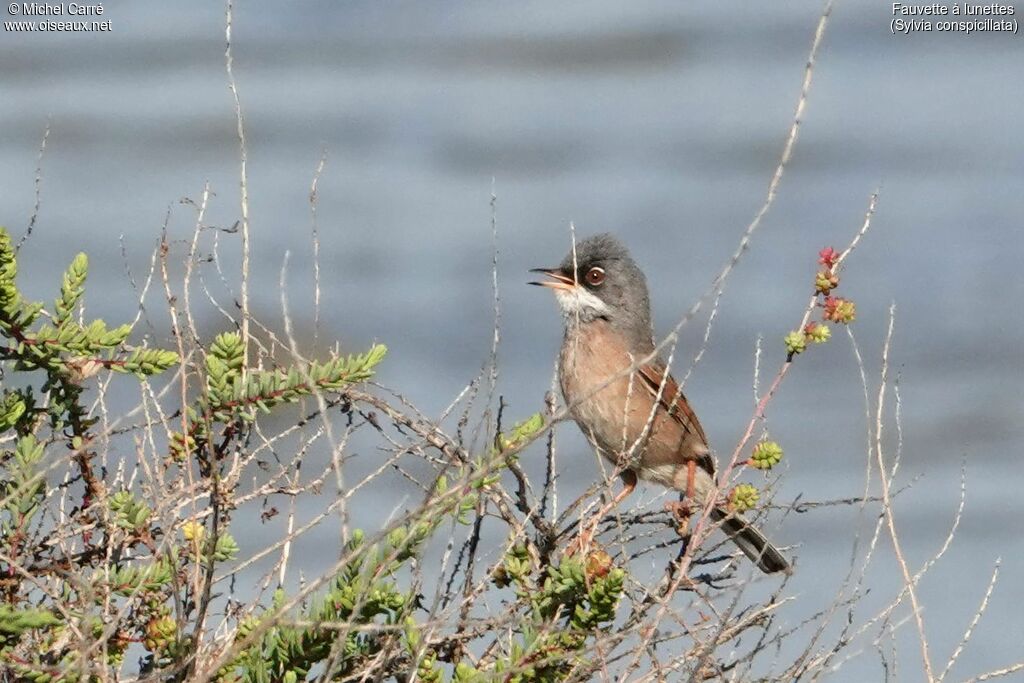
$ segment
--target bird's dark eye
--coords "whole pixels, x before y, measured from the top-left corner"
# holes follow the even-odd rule
[[[599,286],[605,281],[605,270],[599,267],[592,267],[587,273],[585,278],[587,283],[592,286]]]

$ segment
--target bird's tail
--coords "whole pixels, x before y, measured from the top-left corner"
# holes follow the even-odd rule
[[[749,522],[741,514],[729,512],[720,508],[713,508],[712,513],[712,519],[721,522],[722,529],[747,557],[759,567],[764,573],[772,573],[782,571],[788,573],[792,570],[790,565],[783,555],[764,535],[759,529]]]

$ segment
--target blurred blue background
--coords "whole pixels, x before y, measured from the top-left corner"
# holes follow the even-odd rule
[[[528,268],[555,264],[568,248],[570,221],[581,235],[613,230],[626,242],[649,275],[658,330],[666,332],[708,287],[761,203],[790,124],[821,3],[661,2],[319,2],[259,5],[242,0],[235,9],[235,69],[248,133],[255,311],[268,321],[280,318],[279,271],[289,249],[289,305],[306,337],[313,320],[309,187],[322,151],[328,158],[319,185],[324,337],[354,351],[377,339],[391,347],[380,381],[399,388],[429,415],[437,415],[486,361],[491,342],[491,190],[497,194],[502,320],[500,391],[517,417],[541,408],[562,331],[549,294],[524,285]],[[909,561],[919,567],[942,543],[957,506],[961,463],[967,463],[967,504],[957,541],[920,587],[935,660],[944,663],[976,608],[997,556],[1004,562],[991,606],[952,676],[961,678],[1020,658],[1024,639],[1024,540],[1020,531],[1024,280],[1020,274],[1024,208],[1024,39],[1003,34],[890,34],[888,3],[839,2],[824,39],[800,139],[777,200],[727,288],[705,357],[688,384],[688,394],[718,452],[730,453],[750,417],[754,340],[765,336],[764,372],[773,374],[782,358],[781,338],[800,318],[821,246],[844,246],[860,224],[871,192],[882,188],[873,230],[850,260],[840,292],[859,304],[855,332],[875,384],[889,304],[898,305],[893,357],[900,380],[905,444],[900,484],[921,476],[896,507]],[[228,228],[238,219],[238,140],[224,68],[224,8],[218,3],[106,3],[111,34],[4,34],[1,42],[0,222],[20,236],[32,214],[38,148],[49,120],[38,223],[22,254],[23,285],[32,296],[50,298],[58,272],[83,248],[91,258],[89,311],[117,322],[135,309],[119,238],[136,279],[141,279],[169,208],[172,235],[190,237],[195,215],[179,198],[199,199],[206,180],[214,192],[206,222]],[[789,454],[779,499],[858,496],[863,486],[865,427],[862,389],[849,341],[843,333],[800,359],[769,411],[770,429]],[[846,508],[789,516],[773,534],[780,543],[800,545],[792,624],[831,598],[848,563],[856,511]],[[594,480],[598,469],[571,424],[560,428],[565,499]],[[881,607],[901,583],[885,538],[869,604]],[[870,680],[881,675],[875,655],[867,653],[834,680]],[[679,376],[699,346],[707,311],[683,333]],[[903,626],[902,666],[912,671],[917,653],[910,624]],[[221,237],[223,252],[237,251],[237,237]],[[649,487],[636,502],[659,505]]]

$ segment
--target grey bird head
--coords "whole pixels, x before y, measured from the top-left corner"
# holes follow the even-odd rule
[[[612,234],[597,234],[577,243],[557,268],[540,268],[531,270],[551,277],[549,281],[529,283],[554,289],[567,329],[599,319],[606,320],[628,337],[634,350],[645,353],[653,349],[649,297],[645,276],[622,244]]]

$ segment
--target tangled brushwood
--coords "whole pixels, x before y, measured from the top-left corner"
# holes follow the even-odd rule
[[[269,346],[251,338],[257,360],[250,364],[243,334],[223,331],[204,344],[167,275],[173,248],[163,240],[153,256],[163,276],[175,350],[132,343],[133,323],[110,330],[102,320],[86,321],[84,299],[89,260],[81,253],[69,265],[52,308],[25,298],[19,289],[17,251],[4,229],[0,233],[0,332],[5,387],[0,418],[3,436],[0,655],[5,680],[51,681],[130,680],[296,681],[301,680],[549,681],[586,680],[603,672],[655,671],[641,660],[663,643],[687,653],[658,666],[672,671],[697,656],[698,670],[713,675],[751,666],[786,636],[772,625],[783,594],[777,589],[763,603],[740,606],[739,565],[666,513],[614,515],[603,521],[604,535],[582,552],[566,552],[598,487],[556,513],[553,424],[564,417],[549,399],[548,408],[503,430],[504,401],[492,405],[497,368],[481,374],[463,393],[454,437],[400,397],[367,386],[386,349],[376,344],[364,353],[309,361],[264,327]],[[409,459],[430,464],[411,482],[423,490],[422,500],[377,529],[349,528],[346,511],[353,493],[376,486],[387,468],[412,470]],[[337,518],[342,532],[332,569],[296,585],[286,574],[303,568],[289,551],[303,534]],[[346,442],[366,428],[378,433],[388,453],[365,479],[345,486]],[[268,548],[244,547],[232,530],[258,504],[263,521],[279,514],[276,501],[290,509],[286,535]],[[106,407],[117,374],[132,376],[139,406],[115,418]],[[518,454],[546,436],[547,470],[542,488],[531,485]],[[713,606],[726,596],[732,602],[719,619],[694,624],[681,605],[664,611],[682,596]],[[306,523],[296,527],[295,499],[315,497],[333,476],[338,494]],[[643,576],[631,574],[631,561],[655,551],[665,552],[665,575],[649,589]],[[752,450],[748,465],[766,471],[783,458],[779,444],[762,439]],[[238,590],[235,580],[272,553],[278,557],[255,591]],[[737,510],[756,509],[762,494],[743,482],[722,495]],[[746,655],[721,663],[716,653],[752,629],[759,634]],[[316,443],[326,444],[330,453],[325,469],[304,480],[302,467]],[[440,569],[427,569],[420,560],[428,546],[445,540]],[[263,421],[290,403],[301,407],[282,422]],[[829,661],[804,658],[790,666],[812,670]],[[290,349],[289,364],[275,363],[273,346]],[[298,447],[287,457],[282,444],[298,432]],[[186,258],[194,264],[202,225]],[[469,430],[470,414],[480,417],[475,430]],[[665,628],[679,618],[686,629]]]
[[[103,320],[82,321],[88,259],[80,253],[68,268],[52,308],[26,299],[17,287],[17,254],[7,231],[0,228],[0,332],[5,388],[0,423],[4,441],[0,555],[0,678],[36,682],[123,679],[135,654],[139,680],[295,681],[316,673],[334,680],[374,675],[441,680],[447,662],[455,681],[477,680],[494,672],[530,678],[571,672],[593,638],[614,620],[625,574],[607,558],[541,563],[501,488],[501,473],[546,425],[540,414],[495,437],[493,445],[476,458],[439,429],[359,390],[385,355],[385,346],[375,345],[366,353],[265,369],[246,367],[244,340],[235,332],[217,334],[208,344],[183,350],[186,338],[198,342],[198,335],[176,334],[180,352],[131,344],[132,323],[109,330]],[[326,421],[305,444],[329,432],[330,413],[343,416],[352,431],[363,425],[384,428],[357,403],[381,409],[404,434],[426,441],[398,451],[422,454],[427,443],[451,460],[440,467],[421,506],[385,529],[349,530],[334,570],[290,596],[279,584],[265,605],[257,592],[248,605],[222,598],[222,587],[250,562],[230,531],[234,514],[259,495],[291,495],[320,488],[328,472],[303,486],[298,480],[301,452],[253,491],[241,491],[243,474],[261,464],[255,444],[258,416],[306,399],[317,405],[311,414],[263,441],[266,446],[315,419]],[[487,634],[465,601],[459,626],[426,620],[416,559],[441,526],[479,527],[487,498],[498,505],[519,540],[474,591],[514,585],[523,618],[516,643],[489,665],[467,653],[472,641]],[[112,420],[101,406],[113,373],[132,374],[141,382],[143,422]],[[109,468],[113,452],[126,436],[135,444],[137,461]],[[179,384],[182,396],[195,396],[182,408],[163,410],[161,402],[174,403]],[[281,584],[289,545],[302,531],[282,539]],[[153,389],[151,377],[177,370],[161,389]],[[213,606],[224,616],[216,629],[208,627]],[[292,481],[291,491],[281,491],[281,478]],[[328,470],[343,462],[336,451]]]
[[[203,336],[195,324],[193,268],[219,268],[217,229],[201,223],[210,192],[204,193],[180,283],[169,277],[176,250],[165,234],[155,250],[135,321],[112,328],[84,313],[88,258],[80,253],[67,268],[52,307],[27,299],[18,287],[18,254],[6,230],[0,230],[0,343],[4,388],[0,411],[0,593],[0,681],[16,681],[452,681],[723,680],[814,680],[870,646],[885,651],[905,602],[921,618],[914,587],[931,563],[912,573],[903,561],[892,515],[891,471],[880,440],[888,381],[888,341],[871,437],[883,495],[795,505],[774,505],[774,469],[784,452],[762,427],[766,407],[807,343],[828,341],[827,326],[852,322],[852,303],[834,303],[839,270],[870,224],[875,198],[852,242],[841,254],[827,249],[828,288],[819,272],[797,331],[786,337],[780,366],[720,478],[720,504],[762,519],[770,508],[799,513],[829,505],[882,506],[869,543],[860,544],[833,602],[796,621],[787,615],[789,577],[762,579],[726,548],[706,515],[684,524],[670,512],[619,509],[599,521],[597,538],[579,549],[572,546],[610,482],[603,482],[558,509],[559,456],[553,427],[568,417],[549,394],[544,409],[505,428],[507,405],[496,393],[498,325],[490,360],[439,419],[428,419],[401,395],[371,381],[387,350],[378,343],[361,353],[308,360],[298,350],[285,309],[285,339],[252,317],[253,335],[234,330]],[[864,614],[856,610],[886,522],[907,581],[882,611]],[[169,319],[169,349],[137,336],[151,282],[160,278]],[[363,495],[391,515],[370,529],[351,524],[352,506]],[[296,554],[295,546],[326,527],[338,529],[334,547],[320,544],[317,558]],[[369,437],[376,462],[353,478],[351,443]],[[247,543],[254,525],[286,519],[279,539]],[[200,286],[212,308],[225,312],[200,271]],[[390,474],[418,499],[401,503]],[[130,396],[121,415],[110,412],[119,391]],[[760,488],[740,478],[760,475]]]
[[[808,262],[808,300],[798,324],[771,331],[776,344],[755,350],[755,408],[732,453],[720,454],[717,503],[760,523],[843,505],[852,512],[849,571],[830,578],[834,598],[810,606],[782,572],[763,578],[730,549],[705,510],[684,518],[660,509],[618,509],[592,524],[609,480],[568,501],[558,495],[565,467],[554,429],[568,414],[551,393],[513,417],[498,391],[500,322],[495,198],[492,194],[494,326],[490,359],[439,416],[428,417],[403,395],[374,381],[387,349],[378,343],[349,354],[322,351],[316,201],[322,158],[310,189],[315,281],[313,359],[302,352],[288,314],[284,267],[280,282],[283,334],[250,309],[250,236],[245,126],[232,67],[232,2],[227,2],[225,59],[240,152],[240,222],[222,230],[206,222],[210,190],[181,203],[196,213],[191,236],[174,240],[166,223],[143,284],[127,277],[139,304],[133,320],[113,328],[86,315],[87,256],[72,259],[51,306],[27,299],[18,285],[18,248],[4,229],[0,236],[0,683],[389,681],[437,683],[603,681],[815,681],[871,656],[876,678],[899,676],[937,683],[949,679],[988,604],[998,576],[998,561],[973,616],[941,668],[916,587],[954,541],[964,496],[947,537],[932,557],[916,567],[904,555],[893,505],[902,440],[899,391],[889,372],[894,308],[875,387],[850,324],[871,315],[837,294],[843,268],[871,224],[877,196],[845,250],[821,249],[816,268]],[[792,368],[813,353],[834,351],[844,332],[858,365],[866,405],[867,463],[863,488],[843,500],[777,502],[775,493],[784,449],[767,430],[766,409]],[[817,24],[791,126],[763,202],[719,276],[658,347],[671,366],[680,329],[713,300],[696,366],[705,351],[724,286],[775,200],[805,113],[816,58],[831,11],[829,2]],[[869,573],[890,547],[900,580],[871,584]],[[241,276],[234,280],[218,249],[237,238]],[[1019,660],[964,679],[986,681],[1024,670]],[[761,360],[779,365],[762,391]],[[583,527],[597,534],[573,549]],[[800,552],[788,548],[800,577]]]

